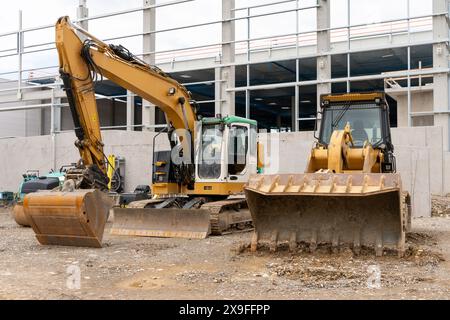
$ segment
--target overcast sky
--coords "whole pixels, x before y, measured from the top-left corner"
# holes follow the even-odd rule
[[[0,35],[18,29],[18,12],[22,9],[24,29],[55,23],[59,16],[68,15],[75,19],[78,0],[14,0],[3,4],[0,14]],[[162,7],[157,10],[157,29],[161,29],[219,20],[221,16],[221,0],[197,0],[175,6]],[[407,13],[407,0],[351,0],[351,24],[359,24],[406,17]],[[221,29],[219,24],[204,27],[163,33],[157,35],[157,47],[158,51],[220,42]],[[89,25],[90,32],[100,38],[105,38],[142,32],[142,12],[135,13],[91,21]],[[295,32],[295,12],[252,19],[251,26],[251,37],[261,37]],[[93,16],[114,11],[142,6],[142,0],[87,0],[90,15]],[[45,51],[43,52],[24,55],[24,68],[44,67],[57,64],[56,51]],[[332,27],[345,25],[347,21],[347,0],[332,0]],[[25,33],[25,46],[54,41],[54,30],[50,29]],[[411,15],[416,16],[432,13],[432,0],[410,0]],[[299,12],[300,31],[315,30],[315,13],[312,9]],[[17,70],[17,57],[0,58],[0,73]],[[142,39],[137,37],[117,41],[137,53],[142,53]],[[252,14],[284,10],[295,7],[295,2],[253,10]],[[0,37],[0,48],[14,49],[16,45],[16,36]],[[247,35],[246,20],[236,22],[236,39],[245,39]],[[275,2],[279,0],[236,0],[236,8],[257,4]],[[315,4],[315,0],[300,0],[300,6],[305,7]],[[238,16],[246,15],[246,10],[237,12]],[[157,3],[170,2],[170,0],[157,0]],[[13,52],[0,53],[0,55],[8,54]]]

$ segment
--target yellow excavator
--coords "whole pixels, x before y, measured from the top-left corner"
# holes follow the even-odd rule
[[[293,251],[301,244],[306,244],[312,252],[321,244],[331,245],[332,251],[338,251],[341,245],[350,246],[357,255],[363,246],[374,248],[377,256],[381,256],[385,248],[396,249],[401,256],[405,249],[405,233],[410,229],[411,215],[410,196],[402,190],[401,176],[396,173],[394,149],[391,139],[389,116],[389,107],[384,93],[349,94],[327,95],[321,96],[321,123],[317,141],[311,152],[305,174],[253,175],[244,189],[255,228],[251,248],[254,252],[260,244],[268,245],[273,252],[281,245],[286,245]]]
[[[61,78],[63,82],[75,127],[76,140],[75,145],[79,150],[81,159],[76,167],[67,172],[64,186],[58,190],[27,195],[24,200],[24,212],[41,244],[100,247],[108,214],[113,204],[104,191],[108,191],[107,163],[101,134],[95,94],[95,82],[104,77],[149,101],[161,109],[166,115],[171,150],[153,152],[153,164],[152,199],[134,202],[127,208],[114,208],[114,222],[111,233],[118,235],[197,238],[204,238],[210,234],[219,234],[237,228],[242,229],[252,223],[243,192],[243,188],[250,175],[257,172],[257,122],[233,116],[208,118],[199,117],[197,106],[186,88],[157,68],[146,63],[121,46],[106,44],[70,22],[69,17],[62,17],[56,23],[56,45],[59,57]]]

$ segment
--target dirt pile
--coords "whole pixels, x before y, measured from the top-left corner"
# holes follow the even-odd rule
[[[276,253],[271,252],[268,246],[260,245],[256,253],[250,252],[250,245],[238,245],[234,252],[238,255],[248,256],[255,255],[262,257],[271,257],[276,260],[266,264],[267,274],[271,277],[283,278],[298,282],[304,287],[314,289],[360,288],[368,286],[374,273],[379,272],[381,285],[385,288],[390,288],[398,286],[406,286],[426,281],[444,260],[443,255],[430,249],[438,243],[432,235],[420,233],[410,233],[407,238],[407,249],[403,257],[399,259],[395,250],[386,250],[383,257],[377,259],[373,249],[366,247],[362,248],[361,254],[355,255],[349,247],[341,247],[338,253],[333,253],[331,247],[327,245],[320,245],[314,254],[309,253],[307,245],[302,245],[294,252],[290,252],[287,246],[280,246]]]
[[[435,217],[446,217],[450,216],[450,196],[445,197],[433,195],[432,198],[432,216]]]

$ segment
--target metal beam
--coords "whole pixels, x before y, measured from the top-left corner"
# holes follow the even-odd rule
[[[233,10],[235,6],[235,0],[222,0],[222,30],[221,63],[235,63],[235,23],[233,19],[235,14]],[[216,104],[216,114],[229,115],[235,115],[235,93],[226,90],[235,86],[235,66],[220,67],[220,79],[216,79],[216,81],[223,80],[223,82],[218,82],[220,86],[220,97],[216,97],[216,100],[223,100],[223,102]]]
[[[156,35],[147,33],[152,30],[155,30],[156,26],[156,17],[155,0],[143,0],[143,5],[147,8],[143,12],[143,31],[145,34],[143,37],[143,52],[152,52],[156,51]],[[147,101],[143,100],[142,111],[142,119],[143,129],[146,129],[148,131],[154,131],[153,127],[155,124],[156,111],[154,105]],[[143,60],[151,65],[155,65],[156,61],[155,54],[143,54]],[[134,104],[134,97],[133,99],[133,106]]]

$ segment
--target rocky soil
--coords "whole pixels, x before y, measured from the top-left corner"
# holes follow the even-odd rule
[[[38,244],[31,229],[18,227],[11,218],[9,212],[2,210],[0,214],[0,299],[450,299],[450,219],[446,216],[413,220],[413,233],[408,235],[406,256],[400,259],[393,253],[387,252],[382,258],[376,258],[371,250],[363,250],[362,255],[354,256],[350,250],[342,248],[338,254],[332,254],[328,247],[320,247],[314,255],[301,248],[292,254],[287,250],[279,250],[274,254],[262,247],[257,253],[250,252],[248,248],[252,233],[247,232],[198,240],[115,237],[106,232],[103,249],[95,249],[59,247],[45,247]],[[81,280],[78,287],[76,279]]]

